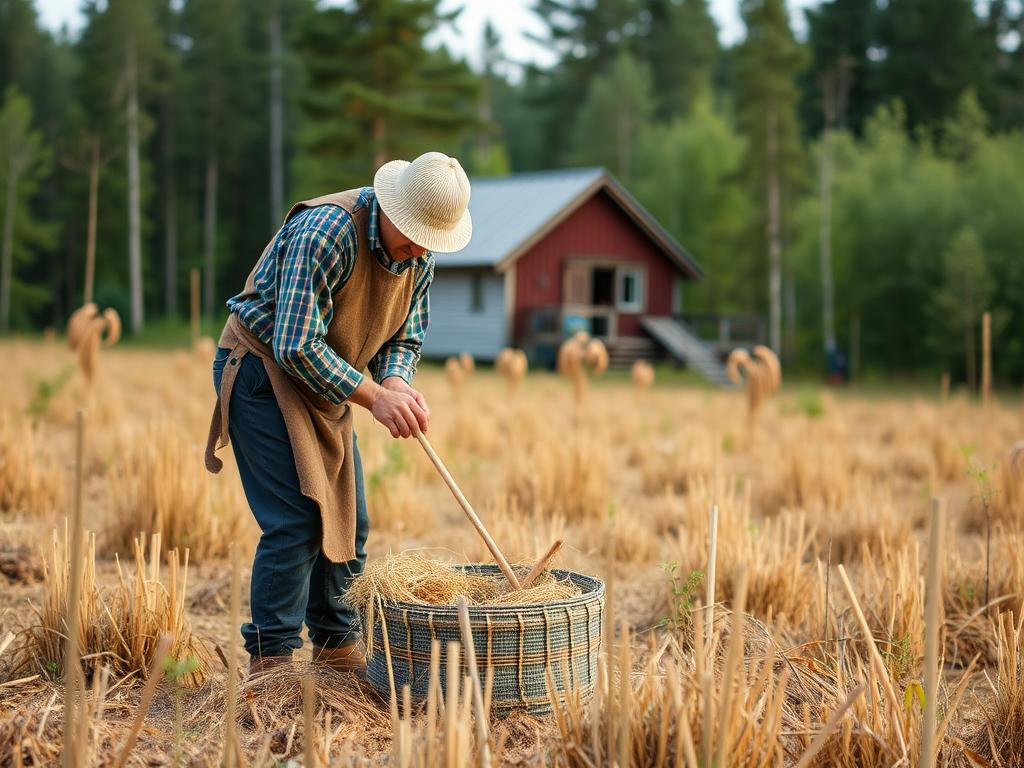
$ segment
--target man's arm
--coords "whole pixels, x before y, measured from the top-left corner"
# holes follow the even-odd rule
[[[295,231],[280,259],[272,346],[276,361],[284,370],[330,402],[337,404],[348,398],[363,381],[364,375],[340,357],[325,341],[326,331],[333,315],[332,294],[350,272],[357,250],[355,228],[351,216],[339,208],[325,206],[302,214],[312,218]]]

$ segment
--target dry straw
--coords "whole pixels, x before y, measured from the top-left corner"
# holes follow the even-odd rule
[[[461,399],[465,384],[475,371],[475,363],[471,354],[463,353],[458,356],[453,356],[446,359],[445,364],[445,370],[448,381],[456,400]]]
[[[748,412],[748,434],[753,435],[757,417],[763,405],[769,396],[778,390],[781,384],[781,367],[777,357],[771,349],[762,345],[758,345],[753,348],[753,355],[742,348],[734,349],[728,358],[726,369],[728,376],[736,384],[744,383],[747,392]]]
[[[543,573],[528,589],[512,590],[503,576],[477,573],[413,552],[396,553],[371,561],[361,575],[355,579],[346,594],[346,601],[363,615],[368,615],[372,606],[381,601],[386,604],[405,603],[444,606],[454,606],[459,597],[465,597],[470,605],[504,605],[541,603],[567,599],[579,594],[579,588],[569,580],[558,579],[549,573]],[[529,567],[520,567],[519,571],[525,576]]]
[[[638,360],[633,363],[631,370],[631,378],[634,385],[638,390],[643,391],[647,390],[654,384],[655,378],[655,372],[654,368],[648,361],[642,360]]]
[[[98,351],[101,345],[105,347],[113,346],[120,338],[122,327],[120,317],[115,309],[109,307],[100,314],[96,304],[91,302],[84,305],[74,312],[69,320],[67,329],[69,347],[78,354],[79,365],[87,382],[91,384],[95,376]]]
[[[509,391],[513,393],[517,392],[528,370],[528,362],[526,354],[521,349],[511,348],[503,348],[495,360],[495,367],[499,374],[505,378]]]
[[[569,378],[572,383],[576,402],[581,402],[586,398],[589,376],[600,376],[608,369],[609,358],[606,346],[598,339],[592,339],[585,331],[579,331],[560,345],[557,360],[557,368],[559,373]]]
[[[75,605],[78,645],[84,671],[90,675],[102,661],[116,679],[135,676],[148,677],[162,635],[171,636],[171,656],[180,659],[194,656],[201,664],[181,681],[188,687],[200,686],[206,677],[205,664],[208,654],[193,636],[191,623],[185,611],[188,565],[187,550],[182,563],[176,550],[167,551],[167,577],[162,577],[160,563],[162,553],[159,535],[153,535],[148,553],[145,538],[134,541],[134,567],[129,571],[117,563],[117,584],[105,590],[96,583],[95,538],[92,534],[85,540],[80,569],[73,568],[67,530],[61,538],[54,531],[51,553],[45,567],[45,590],[41,607],[34,610],[34,617],[20,630],[12,664],[15,671],[33,671],[49,677],[56,670],[64,672],[64,640],[69,636],[70,622],[66,619],[69,606]],[[76,569],[80,579],[78,602],[71,600],[72,583]]]

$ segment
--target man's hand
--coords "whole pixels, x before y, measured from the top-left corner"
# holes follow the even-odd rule
[[[429,419],[430,411],[424,396],[417,390],[412,387],[403,379],[397,376],[392,376],[385,379],[380,383],[382,387],[391,391],[408,394],[414,397],[416,401],[425,414]],[[425,425],[422,431],[426,431]]]
[[[395,438],[407,438],[419,432],[427,432],[429,413],[424,397],[399,377],[389,377],[379,386],[367,376],[349,399],[369,409],[373,417],[387,428]]]

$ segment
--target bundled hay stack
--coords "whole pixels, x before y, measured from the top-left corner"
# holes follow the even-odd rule
[[[448,358],[445,363],[445,372],[456,399],[461,397],[463,386],[466,380],[471,377],[475,370],[475,363],[471,354],[463,353],[458,356],[453,356]]]
[[[495,362],[495,368],[505,379],[511,392],[517,391],[528,370],[528,361],[526,355],[521,349],[511,348],[505,348],[499,354]]]
[[[642,391],[649,389],[653,384],[655,380],[655,372],[653,367],[649,362],[642,360],[637,360],[633,365],[631,371],[631,378],[636,388]]]
[[[726,368],[729,378],[736,384],[744,383],[747,391],[748,413],[748,430],[752,434],[761,408],[770,395],[777,391],[781,384],[781,366],[774,352],[765,345],[754,346],[752,355],[742,348],[735,349],[729,356]]]
[[[92,383],[95,374],[98,351],[101,344],[105,347],[113,346],[120,338],[122,325],[116,309],[108,308],[99,314],[97,304],[90,302],[81,307],[72,314],[67,327],[69,348],[78,353],[79,365],[88,383]]]
[[[577,402],[581,402],[586,398],[588,375],[599,376],[607,370],[609,359],[606,347],[600,340],[591,338],[585,331],[579,331],[563,343],[558,351],[557,364],[558,372],[570,379],[573,385],[574,394]]]

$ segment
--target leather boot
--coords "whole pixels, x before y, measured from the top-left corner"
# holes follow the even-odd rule
[[[248,674],[250,678],[261,676],[268,673],[273,670],[290,664],[292,660],[292,654],[272,656],[250,656],[248,667]]]
[[[352,672],[365,679],[366,667],[366,660],[359,643],[352,643],[347,645],[332,648],[313,645],[312,652],[312,659],[314,663],[325,665],[335,671],[344,672]]]

